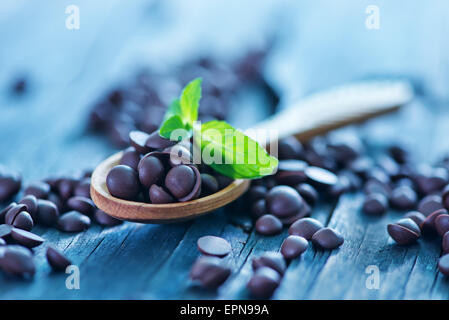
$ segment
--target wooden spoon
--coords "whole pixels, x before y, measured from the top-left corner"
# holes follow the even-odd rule
[[[362,122],[373,117],[394,111],[411,100],[413,96],[412,90],[408,83],[400,81],[373,81],[347,85],[315,94],[301,101],[296,105],[279,113],[257,125],[254,129],[277,130],[280,138],[293,135],[301,141],[305,141],[313,137],[346,125]],[[249,188],[250,180],[239,179],[234,181],[227,187],[209,196],[186,202],[166,204],[152,204],[129,201],[116,198],[111,195],[106,186],[106,177],[111,168],[119,163],[122,153],[120,152],[110,157],[100,164],[93,172],[91,184],[91,196],[97,207],[110,215],[119,219],[144,223],[169,223],[182,221],[198,217],[230,203],[242,195]]]

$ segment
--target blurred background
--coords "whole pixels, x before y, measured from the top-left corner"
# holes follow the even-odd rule
[[[201,119],[224,118],[239,127],[246,127],[259,121],[277,109],[287,107],[293,102],[310,93],[346,82],[373,77],[405,77],[413,81],[420,94],[441,105],[448,99],[449,75],[449,56],[446,52],[447,46],[449,1],[433,0],[431,6],[426,1],[337,1],[328,0],[310,1],[262,0],[256,3],[231,0],[185,0],[92,1],[86,0],[56,1],[3,0],[0,4],[0,119],[1,147],[0,162],[25,172],[34,179],[49,173],[67,172],[65,162],[78,164],[76,170],[94,166],[114,149],[126,145],[127,132],[135,127],[147,131],[155,130],[166,106],[186,82],[197,76],[204,77],[205,93],[201,107]],[[379,29],[369,29],[366,24],[371,14],[366,9],[373,5],[378,7]],[[66,26],[74,14],[67,6],[75,6],[79,11],[79,28],[71,29]],[[31,158],[40,160],[39,170],[27,169]]]

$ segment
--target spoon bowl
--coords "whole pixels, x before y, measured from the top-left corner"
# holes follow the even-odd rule
[[[155,224],[179,222],[193,219],[219,208],[233,201],[242,195],[249,187],[251,181],[242,179],[234,180],[231,184],[219,191],[211,195],[190,201],[165,204],[151,204],[120,199],[111,195],[106,186],[106,178],[108,173],[114,166],[118,165],[122,155],[122,151],[111,156],[105,160],[94,170],[91,180],[91,196],[97,207],[115,218],[122,220],[144,223],[153,223]]]

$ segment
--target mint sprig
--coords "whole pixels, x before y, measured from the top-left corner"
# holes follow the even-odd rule
[[[278,164],[278,160],[267,153],[265,149],[254,140],[224,121],[217,121],[216,120],[203,123],[199,132],[194,133],[194,141],[195,145],[199,146],[204,160],[204,155],[214,160],[207,164],[215,170],[223,175],[233,178],[245,178],[250,179],[262,177],[273,173]],[[189,83],[183,90],[179,99],[175,99],[165,114],[163,122],[159,129],[159,134],[163,137],[169,139],[174,131],[180,129],[188,131],[190,136],[193,132],[194,126],[194,122],[197,120],[199,103],[201,96],[201,78],[197,78]]]

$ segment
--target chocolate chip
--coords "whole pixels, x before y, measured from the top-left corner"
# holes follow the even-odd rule
[[[0,268],[9,274],[17,276],[28,277],[35,275],[35,265],[33,260],[33,256],[30,250],[22,246],[16,245],[9,245],[4,247],[0,248],[0,251],[4,251],[0,256]]]
[[[11,234],[13,227],[13,226],[5,224],[0,224],[0,238],[6,240],[4,241],[8,241],[11,235]]]
[[[308,165],[305,161],[297,160],[280,160],[278,166],[278,171],[275,176],[276,182],[279,184],[283,184],[293,186],[306,181],[307,177],[305,173],[305,169],[306,169]]]
[[[413,220],[409,218],[404,218],[393,224],[390,224],[386,227],[389,234],[394,241],[400,245],[408,245],[413,243],[422,235],[418,226]]]
[[[204,288],[214,289],[218,287],[223,283],[224,283],[231,273],[230,268],[226,266],[223,260],[219,258],[211,256],[204,256],[197,259],[193,265],[190,272],[190,278],[195,281],[199,282]]]
[[[191,192],[194,186],[195,182],[195,174],[192,168],[186,165],[181,165],[171,169],[168,173],[166,177],[165,182],[166,186],[175,197],[179,199],[184,197]]]
[[[409,156],[408,151],[402,146],[398,145],[394,145],[390,147],[389,148],[388,150],[393,159],[400,164],[404,164],[404,163],[408,162]]]
[[[61,231],[68,232],[80,232],[86,230],[90,227],[91,221],[89,217],[80,213],[76,211],[71,211],[64,214],[59,218],[58,223],[58,227]]]
[[[365,183],[364,188],[364,192],[369,195],[375,193],[384,195],[387,198],[389,198],[391,194],[391,189],[389,185],[378,181],[373,179],[370,179]]]
[[[281,253],[277,252],[267,251],[260,256],[252,259],[252,267],[255,271],[256,270],[261,267],[268,267],[278,272],[281,276],[285,273],[287,266],[284,257]]]
[[[383,195],[379,193],[373,193],[368,195],[367,195],[364,201],[363,206],[362,208],[364,212],[370,215],[374,215],[378,216],[383,214],[387,212],[388,206],[388,199]]]
[[[251,207],[251,211],[252,217],[256,219],[266,214],[267,214],[266,203],[265,199],[260,199],[253,203],[253,204]]]
[[[157,204],[172,203],[176,201],[165,189],[155,184],[150,187],[149,192],[149,197],[152,204]]]
[[[75,188],[78,183],[79,182],[75,179],[71,178],[61,178],[58,183],[57,190],[60,197],[65,200],[66,199],[70,198],[73,194]]]
[[[6,201],[11,198],[18,193],[21,187],[22,180],[20,174],[0,164],[0,202]]]
[[[172,168],[167,174],[165,181],[166,186],[173,195],[178,198],[178,201],[182,202],[189,201],[195,199],[200,195],[201,189],[201,176],[199,171],[196,166],[190,165],[179,165],[179,166]],[[193,186],[190,188],[192,181],[186,181],[193,178]],[[194,176],[192,176],[187,168],[191,170]],[[178,181],[178,185],[176,185],[176,181]]]
[[[12,228],[11,235],[14,240],[19,244],[29,248],[33,248],[42,244],[45,240],[41,237],[35,234],[28,231],[16,228]]]
[[[311,209],[311,207],[306,203],[305,202],[302,208],[297,214],[290,216],[282,218],[279,218],[283,225],[288,226],[289,226],[295,222],[309,215],[310,215]]]
[[[405,186],[401,186],[396,188],[392,191],[391,198],[391,203],[393,207],[403,210],[412,209],[416,206],[417,200],[417,196],[414,190],[409,187]]]
[[[447,276],[448,274],[449,276],[449,254],[445,254],[439,259],[438,264],[439,271],[443,274]]]
[[[145,154],[151,151],[150,147],[146,146],[146,143],[150,135],[145,132],[140,131],[136,130],[132,130],[134,131],[129,132],[129,138],[130,144],[134,147],[136,151],[142,154]]]
[[[74,196],[78,196],[88,198],[90,199],[91,197],[90,192],[91,182],[90,178],[84,178],[75,188],[73,194]],[[50,198],[47,199],[51,200]]]
[[[49,246],[47,249],[46,253],[46,257],[48,262],[53,269],[57,271],[65,271],[68,266],[72,264],[71,261],[58,250],[54,248]]]
[[[318,199],[319,196],[317,191],[310,185],[305,183],[298,184],[295,188],[304,200],[310,205],[314,205]]]
[[[141,154],[132,147],[128,147],[123,153],[119,164],[124,165],[126,165],[132,168],[137,171],[139,162],[141,159]]]
[[[197,244],[198,248],[203,254],[212,256],[223,257],[231,252],[231,246],[228,241],[222,238],[215,236],[204,236],[198,239]]]
[[[413,220],[418,226],[425,220],[426,216],[425,216],[421,213],[417,211],[411,211],[404,215],[404,218],[409,218]]]
[[[426,168],[425,172],[421,172],[414,178],[420,192],[424,194],[429,194],[441,190],[447,183],[449,178],[447,170],[443,168]]]
[[[109,215],[103,211],[99,209],[98,208],[95,212],[94,217],[96,222],[104,226],[114,226],[119,225],[123,223],[123,221],[115,218]]]
[[[34,218],[37,212],[37,205],[38,207],[37,198],[33,195],[27,195],[18,203],[26,205],[26,211]]]
[[[213,176],[209,174],[203,173],[201,173],[201,191],[204,196],[205,196],[216,193],[219,189],[219,187],[217,179]]]
[[[137,172],[130,167],[123,165],[117,165],[110,170],[107,176],[106,180],[106,184],[109,191],[113,196],[121,199],[130,200],[134,200],[138,195],[140,191],[140,184]]]
[[[301,157],[303,151],[303,147],[299,141],[295,138],[295,137],[292,136],[279,140],[278,145],[278,151],[279,159],[297,159]]]
[[[251,278],[247,285],[247,288],[250,292],[252,296],[259,298],[266,298],[270,297],[279,285],[281,279],[279,273],[270,268],[266,267],[261,267],[256,270],[254,274]]]
[[[330,228],[323,228],[314,233],[312,237],[312,243],[316,246],[320,248],[325,249],[332,250],[339,247],[343,244],[344,240],[342,236],[337,232],[334,230]]]
[[[427,216],[439,209],[443,208],[441,196],[435,195],[430,195],[428,196],[427,196],[422,199],[421,200],[418,205],[418,211],[422,213],[426,216]]]
[[[50,193],[47,200],[53,203],[57,208],[59,213],[63,213],[63,212],[67,211],[66,204],[58,195],[54,193]]]
[[[255,227],[258,233],[265,235],[274,235],[280,233],[282,230],[282,223],[276,216],[268,214],[261,216],[256,222]]]
[[[311,240],[313,236],[316,232],[324,227],[322,223],[315,219],[311,218],[304,218],[297,221],[291,225],[288,231],[290,235],[295,235],[300,236],[308,240]]]
[[[437,232],[435,222],[437,217],[441,215],[447,215],[448,211],[445,209],[438,209],[426,217],[426,219],[421,223],[420,228],[422,233],[426,235],[433,235]]]
[[[265,198],[266,195],[268,191],[266,187],[267,186],[259,185],[254,185],[249,189],[248,194],[251,202],[255,202],[261,199]]]
[[[38,181],[31,184],[24,190],[24,194],[27,195],[34,195],[36,198],[41,199],[46,199],[51,190],[50,185],[42,181]]]
[[[81,213],[89,216],[93,214],[96,208],[95,205],[91,199],[84,197],[80,196],[77,196],[70,198],[67,202],[68,207],[73,210],[77,211]]]
[[[160,136],[158,131],[154,131],[156,132],[151,133],[148,138],[146,142],[145,146],[151,149],[149,150],[164,149],[170,147],[176,144],[176,142],[170,140],[162,137]]]
[[[139,163],[138,167],[139,179],[142,185],[149,188],[152,184],[159,184],[163,180],[165,172],[164,166],[162,162],[158,157],[152,156],[149,154],[143,158]]]
[[[325,187],[326,188],[331,186],[337,184],[338,180],[338,178],[335,174],[328,170],[321,168],[313,166],[310,166],[305,169],[305,173],[311,184],[317,187],[321,188]]]
[[[442,249],[444,253],[449,253],[449,231],[447,232],[443,235],[442,244]]]
[[[276,186],[270,190],[266,196],[266,203],[268,212],[277,216],[278,217],[286,217],[294,215],[300,211],[304,205],[304,201],[296,190],[291,187],[287,186]]]
[[[28,212],[24,211],[20,211],[16,216],[12,224],[15,228],[24,229],[22,230],[30,231],[33,227],[34,225],[33,220],[31,216]]]
[[[447,214],[440,214],[442,215],[438,215],[435,219],[434,224],[436,230],[441,237],[443,237],[446,232],[449,231],[449,215]]]
[[[281,252],[285,259],[293,259],[299,256],[307,249],[308,245],[308,243],[306,239],[300,236],[293,235],[289,235],[284,241],[281,246]]]
[[[59,216],[59,211],[55,204],[54,203],[47,200],[38,199],[37,219],[37,223],[47,226],[52,226],[56,224],[58,220]]]
[[[1,212],[0,210],[0,224],[5,223],[5,218],[6,214],[9,210],[17,205],[17,203],[13,202],[11,203],[3,209],[2,210]]]
[[[11,225],[12,225],[17,215],[21,212],[26,210],[27,208],[28,207],[24,204],[17,204],[8,210],[8,211],[5,215],[5,223]]]

